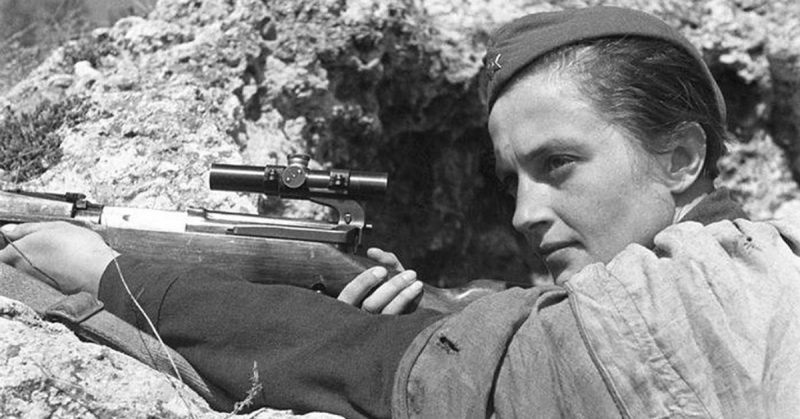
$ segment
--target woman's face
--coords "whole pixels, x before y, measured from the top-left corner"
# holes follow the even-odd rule
[[[580,95],[570,82],[547,75],[533,75],[520,81],[496,101],[489,118],[489,128],[495,149],[498,176],[517,199],[513,221],[514,227],[521,232],[544,261],[557,283],[561,283],[589,264],[597,262],[607,263],[630,243],[638,243],[649,247],[656,233],[672,223],[676,205],[668,187],[657,179],[660,167],[657,159],[646,151],[624,131],[606,122]]]

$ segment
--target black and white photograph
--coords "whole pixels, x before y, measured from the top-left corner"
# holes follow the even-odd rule
[[[20,419],[70,418],[323,419],[598,418],[800,418],[800,1],[784,0],[0,0],[0,417]]]

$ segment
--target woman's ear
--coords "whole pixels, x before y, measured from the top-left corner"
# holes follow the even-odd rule
[[[683,193],[702,175],[706,154],[706,135],[704,129],[696,122],[688,122],[679,126],[671,135],[671,146],[669,150],[660,156],[665,182],[673,194]]]

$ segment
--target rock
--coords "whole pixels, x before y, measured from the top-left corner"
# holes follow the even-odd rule
[[[776,142],[784,147],[789,153],[790,166],[796,179],[800,180],[800,17],[795,16],[793,24],[780,28],[769,45],[768,56],[774,96],[771,115]]]
[[[101,78],[102,74],[98,71],[93,68],[91,63],[87,61],[80,61],[74,64],[74,75],[80,79],[93,80],[97,80]]]
[[[775,218],[786,218],[797,217],[800,212],[800,199],[797,200],[782,202],[774,214]]]
[[[0,346],[4,353],[2,367],[2,403],[0,409],[4,417],[13,417],[36,412],[33,417],[48,417],[49,413],[64,417],[144,417],[151,414],[160,417],[184,417],[212,412],[203,399],[171,378],[156,373],[151,369],[106,347],[79,342],[76,336],[64,326],[43,321],[25,305],[0,297],[0,331]]]
[[[800,189],[792,177],[791,171],[787,162],[787,153],[776,144],[766,133],[762,131],[747,143],[732,143],[730,153],[720,161],[720,175],[716,182],[718,186],[723,186],[731,189],[735,197],[742,201],[746,212],[754,219],[766,219],[782,215],[777,210],[784,207],[784,212],[790,207],[785,204],[800,202]]]
[[[58,74],[53,76],[49,80],[49,85],[53,87],[58,88],[65,89],[69,87],[73,84],[74,79],[71,75],[63,74]]]

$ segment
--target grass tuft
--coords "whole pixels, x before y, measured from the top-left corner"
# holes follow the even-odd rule
[[[62,154],[60,147],[62,138],[57,131],[64,126],[73,126],[83,121],[89,104],[85,98],[76,96],[57,102],[43,101],[33,111],[18,113],[11,110],[5,110],[3,115],[0,119],[0,169],[6,172],[4,178],[15,183],[23,182],[33,178],[43,173],[49,168],[60,161]]]

